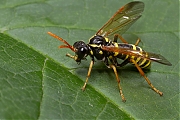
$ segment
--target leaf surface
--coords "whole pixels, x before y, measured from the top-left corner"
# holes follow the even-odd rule
[[[83,85],[86,78],[90,60],[84,61],[79,65],[70,58],[64,57],[67,52],[73,54],[70,50],[57,48],[62,43],[46,34],[50,31],[60,36],[71,44],[78,40],[85,40],[88,44],[88,40],[119,8],[131,0],[118,1],[120,0],[107,1],[103,0],[94,1],[96,0],[87,1],[79,0],[54,0],[44,1],[40,0],[22,1],[6,1],[2,0],[0,3],[0,85],[0,114],[1,118],[8,119],[12,118],[17,119],[69,119],[179,119],[179,57],[179,38],[178,1],[172,0],[161,0],[155,1],[144,0],[145,8],[143,15],[123,36],[128,42],[134,44],[139,37],[141,40],[140,47],[149,52],[157,53],[162,55],[172,63],[171,67],[162,65],[157,63],[152,63],[151,70],[145,72],[148,77],[151,81],[153,85],[165,94],[161,97],[156,94],[149,86],[142,76],[141,77],[135,67],[131,65],[118,69],[118,73],[123,91],[128,102],[123,103],[119,94],[117,84],[114,73],[111,69],[106,68],[102,62],[96,61],[91,74],[86,90],[83,93],[80,89]]]

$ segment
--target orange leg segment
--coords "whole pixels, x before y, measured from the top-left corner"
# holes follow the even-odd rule
[[[138,45],[141,40],[138,38],[135,44],[133,45],[137,46],[138,46]]]
[[[114,42],[117,42],[118,37],[123,43],[129,44],[128,43],[121,35],[117,34],[115,34],[114,37]]]
[[[88,81],[89,76],[90,78],[90,72],[91,74],[92,67],[94,63],[93,59],[90,63],[89,69],[88,72],[85,83],[84,84],[82,88],[80,88],[84,91]]]
[[[115,66],[111,64],[110,66],[113,70],[115,74],[117,82],[118,82],[119,91],[122,98],[122,101],[125,102],[126,102],[126,100],[122,92],[122,89],[120,84],[120,80],[118,76],[117,71]]]
[[[89,79],[92,68],[92,67],[94,63],[93,59],[90,63],[89,69],[88,72],[85,83],[84,84],[82,88],[81,88],[83,92],[85,90],[88,80]],[[68,53],[65,55],[75,60],[77,59],[77,57],[69,54]]]
[[[143,71],[135,61],[134,59],[131,59],[131,63],[132,61],[136,67],[141,75],[143,76],[152,89],[161,96],[163,95],[163,93],[154,87],[150,81],[146,76],[144,72]]]
[[[118,37],[123,43],[129,44],[128,43],[121,35],[117,34],[115,34],[114,37],[114,42],[117,42]],[[138,46],[138,45],[141,40],[138,38],[135,44],[133,45],[137,46]]]
[[[71,58],[75,60],[77,59],[77,57],[72,55],[68,53],[67,52],[66,56]]]

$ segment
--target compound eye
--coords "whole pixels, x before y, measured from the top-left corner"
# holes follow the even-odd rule
[[[86,47],[82,47],[77,50],[79,51],[75,53],[79,56],[77,57],[82,59],[87,55],[87,51],[88,51]]]
[[[80,51],[83,53],[87,52],[86,51],[86,49],[84,48],[80,48]]]
[[[85,46],[87,45],[83,42],[82,41],[81,46]]]
[[[77,49],[81,48],[82,47],[86,46],[86,44],[82,41],[78,41],[74,43],[73,47]]]

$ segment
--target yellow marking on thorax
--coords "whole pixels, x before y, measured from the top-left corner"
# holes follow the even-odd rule
[[[100,49],[99,54],[103,54],[103,50],[102,52]]]
[[[100,47],[100,45],[94,44],[88,44],[92,47]]]
[[[106,42],[109,42],[109,39],[106,37],[104,37]]]
[[[109,59],[112,59],[114,57],[110,56],[109,55]]]
[[[93,51],[91,49],[90,54],[93,55]]]

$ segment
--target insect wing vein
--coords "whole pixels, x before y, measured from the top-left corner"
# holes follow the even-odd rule
[[[141,17],[141,13],[143,12],[144,8],[144,3],[142,2],[135,1],[137,2],[131,2],[120,8],[108,21],[96,34],[99,35],[101,35],[105,37],[113,38],[114,36],[114,34],[118,34],[122,35],[135,21]]]

